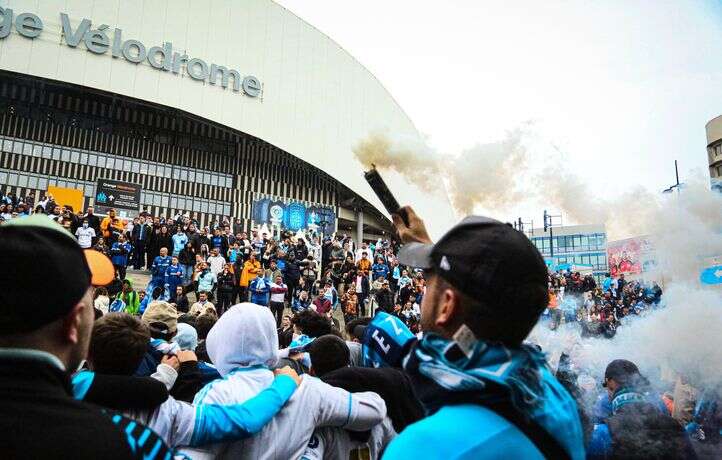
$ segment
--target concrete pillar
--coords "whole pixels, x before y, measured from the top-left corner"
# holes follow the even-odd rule
[[[357,210],[356,213],[356,220],[357,226],[356,237],[356,241],[360,248],[360,245],[363,240],[363,230],[364,222],[363,211],[361,210]]]

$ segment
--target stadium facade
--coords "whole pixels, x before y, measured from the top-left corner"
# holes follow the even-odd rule
[[[153,215],[191,214],[203,224],[225,218],[240,218],[246,228],[266,222],[293,229],[311,224],[356,233],[361,227],[368,238],[390,228],[387,214],[363,178],[362,168],[352,155],[352,145],[375,131],[385,131],[404,137],[419,137],[413,123],[375,77],[335,42],[276,3],[267,0],[202,2],[165,0],[125,1],[102,0],[32,1],[0,1],[0,190],[23,196],[33,189],[38,197],[51,186],[82,190],[85,206],[108,196],[98,190],[101,179],[137,188],[139,203],[126,210],[129,216],[146,209]],[[422,194],[417,188],[392,175],[387,177],[400,201],[413,203],[422,213],[446,222],[454,218],[446,198]]]

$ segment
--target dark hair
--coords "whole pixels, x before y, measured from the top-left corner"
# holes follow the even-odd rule
[[[348,366],[350,362],[350,350],[344,341],[335,335],[323,335],[315,339],[312,343],[308,345],[307,350],[310,356],[313,371],[316,376],[320,377],[327,373],[340,368]]]
[[[332,333],[331,323],[323,316],[312,310],[304,310],[293,317],[291,321],[293,325],[298,326],[302,333],[312,338],[318,337]]]
[[[205,313],[198,316],[195,321],[195,327],[198,334],[199,340],[205,340],[210,330],[217,321],[217,317],[215,315],[205,314]]]
[[[102,374],[123,375],[132,375],[138,367],[147,349],[150,338],[150,333],[147,326],[138,319],[126,313],[109,313],[97,320],[94,325],[89,348],[89,359],[94,371]]]
[[[360,317],[362,318],[357,318],[345,324],[345,330],[348,336],[352,338],[361,339],[361,337],[356,337],[353,332],[357,326],[366,326],[371,323],[372,318],[368,317]]]
[[[183,313],[185,314],[180,315],[177,320],[178,323],[183,323],[188,324],[194,327],[195,329],[196,321],[196,316],[192,314],[188,313]]]

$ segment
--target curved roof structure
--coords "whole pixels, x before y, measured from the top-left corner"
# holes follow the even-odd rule
[[[372,132],[382,129],[406,138],[419,136],[412,122],[378,80],[349,54],[325,35],[281,6],[269,0],[251,0],[240,2],[232,0],[197,1],[163,0],[82,0],[48,1],[12,0],[6,3],[13,14],[13,31],[5,38],[0,30],[0,68],[106,91],[182,110],[262,139],[328,173],[381,210],[381,204],[363,178],[361,165],[352,157],[352,146]],[[412,202],[424,215],[448,222],[453,216],[446,197],[423,196],[418,189],[394,176],[389,176],[392,188],[402,203]],[[33,13],[42,24],[26,16],[22,13]]]

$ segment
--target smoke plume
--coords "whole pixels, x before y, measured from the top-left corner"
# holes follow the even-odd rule
[[[601,380],[606,366],[612,359],[625,358],[634,361],[651,380],[659,382],[684,374],[698,387],[714,386],[722,382],[722,313],[722,290],[702,287],[698,279],[701,269],[710,264],[709,258],[722,255],[722,196],[711,191],[705,176],[694,177],[679,193],[663,196],[651,193],[640,187],[615,198],[605,197],[598,186],[592,186],[565,168],[564,154],[532,157],[529,152],[529,130],[527,126],[509,132],[502,141],[477,145],[456,156],[441,154],[424,145],[410,145],[381,134],[375,134],[354,149],[357,158],[368,167],[373,164],[382,169],[391,169],[430,192],[448,190],[451,202],[459,214],[467,214],[477,207],[502,212],[522,198],[536,201],[540,205],[564,216],[564,222],[605,223],[609,239],[649,234],[655,248],[657,269],[646,277],[662,283],[664,308],[654,311],[643,317],[636,317],[620,327],[613,339],[581,338],[578,324],[568,324],[554,331],[539,324],[529,338],[541,345],[555,366],[561,352],[570,354],[572,362],[582,376],[579,381],[593,387]]]
[[[354,146],[353,151],[357,159],[367,168],[374,166],[382,170],[386,169],[398,172],[409,182],[428,192],[446,193],[447,187],[451,202],[458,214],[465,215],[473,212],[474,208],[478,206],[488,209],[499,210],[511,205],[523,197],[524,192],[514,178],[527,167],[528,159],[527,151],[523,144],[525,131],[522,127],[507,133],[506,137],[501,141],[476,145],[457,156],[440,154],[423,143],[407,139],[393,139],[382,133],[374,133]]]

